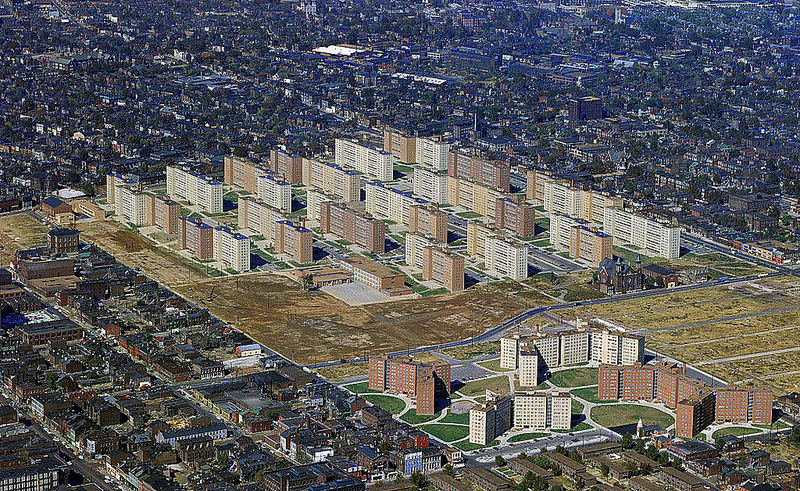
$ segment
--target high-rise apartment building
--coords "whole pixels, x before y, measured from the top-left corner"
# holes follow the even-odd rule
[[[734,387],[717,388],[716,396],[715,417],[716,422],[750,423],[770,426],[773,422],[772,412],[773,402],[773,392],[765,389],[750,389]]]
[[[247,229],[255,234],[271,240],[275,237],[276,222],[283,220],[291,220],[291,216],[253,196],[241,196],[238,200],[238,220],[237,224],[239,229]]]
[[[466,254],[471,257],[485,258],[486,239],[490,237],[501,233],[493,225],[484,223],[476,220],[468,221],[466,226],[467,234],[467,245]]]
[[[469,414],[469,441],[474,444],[481,445],[487,445],[512,428],[512,410],[513,402],[511,397],[506,394],[501,394],[493,397],[484,404],[480,406],[472,408]]]
[[[312,231],[299,224],[296,224],[288,220],[282,220],[275,223],[275,230],[274,247],[277,254],[286,254],[291,257],[294,261],[301,264],[313,262],[313,235]]]
[[[440,242],[447,242],[448,234],[448,216],[446,212],[440,210],[436,207],[431,205],[414,204],[409,206],[408,233],[418,233],[431,236]]]
[[[434,171],[443,171],[447,170],[448,160],[448,154],[450,150],[450,144],[429,138],[417,138],[416,145],[416,157],[415,161],[422,166],[426,167]]]
[[[495,206],[495,221],[497,228],[508,230],[515,235],[524,239],[530,238],[535,235],[535,210],[534,206],[509,198],[497,198]]]
[[[527,393],[516,393],[513,400],[514,428],[521,429],[533,429],[542,430],[546,429],[557,430],[568,430],[572,427],[571,423],[572,411],[570,394],[556,391],[538,391]]]
[[[407,226],[409,223],[410,211],[410,207],[414,205],[424,205],[429,204],[423,200],[415,198],[410,194],[377,182],[367,182],[365,189],[365,207],[366,211],[376,217],[383,219],[387,219]]]
[[[257,184],[256,177],[262,173],[271,171],[269,163],[260,164],[248,158],[240,157],[230,155],[224,157],[224,183],[240,187],[251,193],[255,194],[257,190]]]
[[[364,145],[353,140],[337,138],[335,142],[335,160],[337,165],[344,168],[351,168],[378,180],[383,181],[389,181],[393,180],[393,158],[391,153],[377,149],[367,145]]]
[[[450,151],[448,154],[448,176],[460,179],[468,180],[481,185],[504,193],[508,193],[510,189],[510,165],[503,162],[486,160],[477,156],[471,155],[457,151]]]
[[[423,280],[434,280],[451,292],[464,290],[465,266],[465,261],[464,257],[456,253],[445,248],[433,246],[425,246],[422,252],[422,274]]]
[[[569,253],[570,257],[577,259],[583,259],[589,261],[593,267],[598,267],[603,260],[613,258],[613,237],[597,230],[583,226],[574,226],[570,228],[570,238]]]
[[[424,248],[432,246],[446,247],[446,244],[428,235],[409,232],[405,234],[405,263],[409,266],[422,270],[425,257],[423,253]]]
[[[207,213],[221,213],[223,210],[223,187],[222,183],[195,173],[186,170],[177,166],[166,166],[166,192],[171,198],[176,200],[183,199],[197,205],[201,206]]]
[[[593,329],[591,332],[591,360],[595,362],[603,364],[632,365],[636,363],[644,363],[644,337],[626,332],[607,329]]]
[[[418,362],[409,357],[405,358],[396,358],[385,355],[378,355],[369,357],[369,380],[368,385],[370,389],[383,392],[390,391],[416,397],[416,413],[423,415],[433,415],[436,411],[436,398],[446,398],[450,396],[451,378],[450,364],[444,362],[432,364]]]
[[[270,152],[270,165],[271,169],[283,177],[283,179],[293,184],[300,184],[303,182],[302,175],[302,157],[294,155],[290,155],[283,150],[273,148]]]
[[[448,199],[448,182],[446,173],[443,171],[437,171],[418,166],[415,166],[413,172],[413,196],[435,203],[442,204],[446,204]]]
[[[147,195],[143,192],[137,190],[133,187],[130,187],[123,184],[117,184],[115,187],[115,215],[117,219],[122,222],[137,226],[142,226],[147,225]]]
[[[291,183],[285,179],[281,174],[271,171],[261,173],[256,176],[256,197],[265,203],[284,212],[291,212]]]
[[[528,277],[528,251],[527,246],[516,241],[498,236],[492,236],[485,239],[485,266],[487,270],[501,277],[508,277],[516,280],[523,279]]]
[[[320,227],[323,233],[331,233],[363,247],[373,253],[385,253],[385,223],[381,220],[374,218],[370,215],[353,210],[342,204],[330,202],[323,202],[320,206]]]
[[[469,180],[448,175],[447,179],[448,185],[448,193],[447,202],[452,205],[460,206],[476,213],[496,219],[496,208],[497,200],[506,197],[504,193],[500,191]]]
[[[303,158],[303,184],[319,189],[333,196],[337,199],[349,202],[353,202],[360,201],[361,178],[359,173],[353,170],[343,168],[333,163]]]
[[[710,389],[705,389],[698,394],[679,401],[676,407],[676,418],[675,435],[681,438],[693,438],[714,422],[716,395],[714,391]]]
[[[605,208],[603,231],[612,236],[617,243],[628,243],[667,259],[675,259],[680,256],[681,240],[681,231],[680,227],[662,223],[628,211],[613,207]]]
[[[412,163],[416,161],[416,146],[417,140],[415,136],[409,135],[399,130],[386,127],[383,133],[383,151],[391,154],[397,161],[405,163]]]
[[[205,260],[214,258],[214,229],[197,218],[179,217],[178,241],[180,249],[189,250],[197,259]]]
[[[518,362],[518,370],[519,382],[522,387],[536,387],[539,383],[538,377],[539,369],[539,353],[535,344],[527,340],[522,340],[519,345]]]
[[[213,241],[214,259],[222,264],[224,268],[234,270],[238,272],[249,271],[251,267],[250,262],[250,239],[242,234],[238,234],[226,227],[218,227],[214,228]]]

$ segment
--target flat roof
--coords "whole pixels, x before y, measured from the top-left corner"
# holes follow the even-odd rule
[[[391,277],[401,275],[403,274],[368,258],[363,256],[353,256],[342,261],[351,265],[381,278]]]

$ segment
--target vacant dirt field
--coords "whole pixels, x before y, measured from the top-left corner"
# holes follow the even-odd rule
[[[312,363],[442,343],[474,335],[522,311],[525,305],[511,296],[499,296],[477,288],[461,293],[356,307],[352,307],[322,292],[305,292],[292,279],[268,273],[256,273],[196,282],[176,287],[176,291],[205,305],[217,316],[233,324],[260,342],[301,363]],[[211,302],[205,302],[213,287],[215,296]]]
[[[80,223],[76,226],[81,232],[81,239],[86,242],[92,243],[111,253],[120,261],[132,267],[140,267],[143,273],[152,278],[172,287],[194,281],[208,278],[203,268],[168,250],[157,247],[140,235],[115,221],[106,220]]]
[[[48,227],[26,213],[19,213],[0,217],[0,267],[4,267],[8,266],[13,258],[16,251],[26,249],[45,244]]]

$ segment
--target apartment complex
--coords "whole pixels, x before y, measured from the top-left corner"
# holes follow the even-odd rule
[[[699,394],[688,397],[678,402],[676,408],[676,423],[675,432],[676,436],[683,438],[693,438],[709,425],[714,422],[715,414],[716,393],[710,389],[703,389]]]
[[[466,254],[471,257],[485,258],[486,239],[492,236],[503,233],[495,229],[494,225],[475,220],[467,222],[466,228],[467,234],[467,245]]]
[[[251,246],[249,238],[241,234],[236,233],[226,227],[216,227],[214,230],[213,241],[214,259],[222,264],[224,268],[231,269],[238,272],[249,271],[251,267],[250,262],[250,252]]]
[[[651,252],[659,256],[669,259],[675,259],[680,256],[681,240],[681,231],[680,227],[662,223],[616,207],[606,207],[603,224],[603,231],[612,236],[617,243],[628,243]]]
[[[424,248],[431,246],[436,247],[446,247],[446,243],[436,240],[433,236],[410,232],[405,234],[405,263],[409,266],[419,269],[423,268],[424,257],[423,252]]]
[[[569,181],[554,178],[548,174],[540,171],[528,170],[526,175],[527,179],[526,196],[527,200],[537,200],[542,204],[546,211],[564,214],[573,218],[587,221],[599,225],[604,223],[604,217],[605,209],[609,207],[623,207],[623,200],[618,197],[614,197],[602,192],[582,187],[573,186]]]
[[[521,342],[520,341],[517,358],[519,383],[523,387],[536,387],[539,383],[539,353],[535,344],[526,340]]]
[[[356,211],[342,204],[327,201],[320,204],[320,227],[323,233],[331,233],[363,247],[371,253],[385,253],[385,223],[381,220],[374,218],[370,215]]]
[[[260,173],[256,176],[256,196],[265,203],[284,212],[291,212],[291,183],[284,179],[283,175],[273,171],[268,171]]]
[[[448,214],[431,205],[415,204],[409,207],[408,229],[409,233],[418,233],[434,237],[438,241],[447,243],[448,231]]]
[[[765,425],[771,425],[773,421],[772,417],[773,395],[772,391],[761,389],[751,389],[732,387],[726,387],[716,390],[715,418],[717,422],[751,423]]]
[[[180,225],[181,208],[180,204],[166,197],[158,196],[140,191],[138,185],[128,180],[118,179],[108,176],[107,180],[114,182],[113,191],[108,195],[109,201],[114,203],[115,216],[118,221],[138,226],[157,226],[166,233],[171,235],[178,233]]]
[[[508,277],[516,280],[528,278],[528,251],[527,246],[511,239],[499,236],[492,236],[485,239],[485,249],[484,253],[486,270],[491,272],[500,277]]]
[[[431,170],[420,166],[415,166],[413,172],[413,196],[435,203],[442,204],[446,204],[448,199],[448,182],[446,173],[442,171]]]
[[[237,224],[239,229],[245,229],[269,239],[275,238],[276,222],[283,220],[291,220],[291,216],[253,196],[241,196],[238,200],[238,220]]]
[[[478,445],[487,445],[511,429],[513,423],[512,418],[512,409],[513,403],[512,398],[506,393],[494,394],[487,390],[487,403],[471,409],[469,415],[469,442]]]
[[[270,165],[271,169],[281,175],[284,179],[292,184],[301,184],[303,181],[302,165],[303,161],[302,157],[289,154],[283,150],[277,149],[270,150]]]
[[[534,206],[509,198],[497,198],[495,206],[495,222],[498,229],[505,229],[517,236],[526,239],[535,236],[535,211]]]
[[[405,285],[405,275],[401,272],[396,271],[390,268],[363,256],[352,256],[349,258],[345,259],[340,262],[341,267],[353,275],[353,280],[389,296],[398,296],[412,293],[412,290]]]
[[[407,395],[416,398],[416,413],[422,415],[433,415],[436,411],[436,398],[446,398],[450,396],[451,378],[450,364],[444,362],[432,364],[420,363],[409,357],[399,358],[390,357],[386,355],[369,357],[369,380],[368,385],[370,389],[382,392],[389,391]]]
[[[365,188],[365,207],[367,212],[381,219],[387,219],[407,226],[409,223],[410,211],[410,207],[417,204],[424,205],[428,202],[415,198],[410,194],[380,183],[374,182],[367,182]]]
[[[448,156],[450,149],[450,144],[430,138],[424,138],[418,137],[416,140],[416,162],[421,165],[435,171],[442,171],[447,170],[448,164]]]
[[[603,260],[613,258],[613,237],[596,229],[583,226],[574,226],[570,228],[570,240],[569,253],[570,257],[577,259],[583,259],[591,263],[592,267],[598,267]]]
[[[475,155],[469,155],[465,153],[457,151],[450,151],[448,154],[448,176],[463,180],[467,180],[480,185],[505,193],[510,192],[510,165],[503,162],[486,160]]]
[[[417,139],[413,136],[408,135],[398,130],[390,128],[385,128],[383,134],[383,151],[391,154],[397,161],[405,163],[411,163],[416,161],[416,145]]]
[[[341,167],[354,169],[362,173],[381,181],[389,181],[393,179],[393,158],[391,153],[365,145],[353,140],[337,138],[335,142],[335,157],[336,165]]]
[[[515,393],[513,401],[514,427],[520,429],[533,429],[542,430],[546,429],[557,430],[568,430],[572,427],[571,422],[572,413],[571,406],[571,398],[570,393],[554,391],[538,391],[529,393]]]
[[[447,180],[447,203],[465,208],[476,213],[496,219],[496,208],[497,200],[506,196],[503,192],[469,180],[448,175]]]
[[[214,250],[213,246],[214,234],[213,228],[196,218],[180,217],[179,222],[178,241],[180,249],[189,250],[197,259],[205,260],[214,258]]]
[[[437,282],[451,292],[464,290],[465,266],[465,261],[464,257],[448,249],[434,246],[425,246],[422,251],[422,274],[423,280],[432,280]]]
[[[302,163],[303,167],[302,180],[303,184],[314,187],[347,202],[353,202],[360,201],[360,193],[361,181],[360,174],[356,171],[345,169],[333,163],[304,158]]]
[[[500,359],[500,367],[507,369],[521,368],[520,354],[524,350],[531,352],[535,350],[546,371],[553,368],[591,362],[625,364],[641,363],[644,359],[644,338],[638,335],[605,329],[582,329],[579,323],[579,328],[555,333],[540,333],[530,336],[508,335],[501,338]]]
[[[230,155],[224,157],[224,161],[223,182],[230,185],[234,185],[244,189],[253,194],[257,193],[257,176],[265,172],[271,171],[268,165],[262,165],[247,158]]]
[[[281,220],[275,223],[274,247],[276,254],[287,254],[294,261],[301,264],[308,263],[313,261],[313,235],[312,231],[299,224],[296,224],[289,220]]]
[[[177,166],[166,166],[166,192],[173,199],[183,199],[191,203],[199,205],[208,213],[221,213],[223,210],[223,184],[214,180],[189,171]]]

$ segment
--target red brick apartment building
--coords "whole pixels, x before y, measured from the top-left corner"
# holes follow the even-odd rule
[[[584,259],[592,263],[593,267],[598,267],[604,259],[613,258],[613,237],[593,229],[583,226],[573,226],[570,230],[570,248],[569,253],[570,257]]]
[[[189,250],[194,256],[200,259],[213,259],[213,228],[198,219],[183,217],[179,217],[180,225],[178,232],[178,240],[180,248]]]
[[[773,402],[773,392],[763,389],[748,389],[733,387],[727,387],[717,390],[716,401],[716,422],[750,423],[769,425],[773,422],[772,412]]]
[[[271,170],[268,165],[262,165],[247,158],[238,157],[231,155],[224,157],[224,162],[223,179],[224,183],[238,186],[254,194],[257,193],[257,176]]]
[[[323,202],[320,206],[320,226],[323,233],[331,233],[363,247],[373,253],[385,253],[385,223],[381,220],[374,218],[368,214],[359,212],[343,205],[331,202]]]
[[[522,238],[532,238],[535,234],[535,210],[534,206],[508,198],[496,198],[495,213],[496,226],[501,229],[505,229]]]
[[[448,155],[448,176],[466,179],[503,192],[509,192],[510,188],[510,165],[506,163],[486,160],[478,157],[451,151]]]
[[[714,392],[708,388],[703,390],[698,394],[681,400],[677,403],[676,412],[676,436],[684,438],[693,438],[715,420],[715,408],[716,396]]]
[[[302,264],[312,262],[313,260],[313,235],[312,231],[299,224],[295,224],[287,220],[282,220],[275,223],[275,252],[279,254],[286,253],[295,261]]]
[[[439,210],[438,207],[431,205],[420,205],[418,204],[409,206],[409,216],[408,231],[411,233],[418,233],[434,237],[437,241],[446,243],[448,235],[448,222],[447,213]]]
[[[465,261],[464,257],[450,250],[432,246],[423,247],[423,260],[422,275],[424,280],[433,280],[438,282],[451,292],[464,290],[465,266]]]
[[[302,157],[299,156],[289,155],[286,151],[273,149],[270,153],[270,165],[271,169],[283,175],[285,180],[293,184],[302,184]]]
[[[150,196],[147,202],[147,223],[155,225],[168,234],[178,234],[181,226],[180,222],[181,212],[180,204],[166,197],[154,196]]]
[[[417,414],[433,415],[436,411],[435,402],[436,397],[449,397],[451,380],[451,369],[448,363],[425,364],[415,361],[411,358],[392,358],[387,355],[370,356],[369,363],[369,389],[383,391],[391,391],[415,397]]]
[[[48,249],[50,253],[55,255],[59,254],[76,253],[79,247],[79,231],[72,229],[56,228],[48,231]]]

